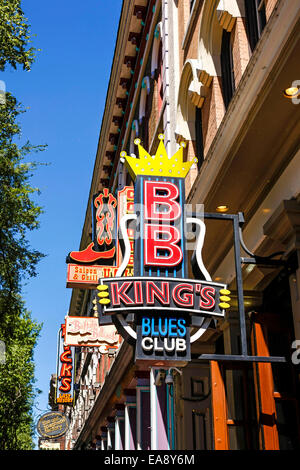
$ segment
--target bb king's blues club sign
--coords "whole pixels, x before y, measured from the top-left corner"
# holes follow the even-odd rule
[[[184,364],[191,359],[190,345],[204,333],[213,318],[223,317],[230,301],[227,285],[213,282],[202,261],[202,249],[205,233],[205,225],[202,219],[187,217],[185,211],[185,178],[196,159],[187,162],[183,161],[183,143],[173,157],[169,158],[164,145],[164,136],[160,135],[158,148],[155,156],[151,156],[142,146],[139,139],[134,140],[139,152],[139,159],[121,152],[121,156],[134,182],[134,207],[131,214],[125,214],[120,221],[118,236],[122,239],[123,259],[117,270],[115,277],[101,278],[97,289],[103,316],[111,316],[120,333],[128,340],[135,344],[135,361],[150,361],[154,365]],[[202,279],[189,279],[186,233],[186,224],[194,224],[198,229],[195,256]],[[123,277],[129,261],[132,247],[128,234],[128,223],[135,221],[133,277]],[[134,318],[133,326],[128,325],[125,315],[133,314]],[[196,332],[190,335],[191,327],[196,327]]]

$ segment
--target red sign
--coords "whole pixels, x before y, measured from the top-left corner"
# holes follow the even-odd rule
[[[57,376],[56,399],[56,403],[73,404],[73,378],[74,356],[74,349],[71,349],[71,347],[63,344],[63,341],[65,337],[65,327],[64,323],[61,327],[61,331],[59,339],[59,354],[57,359],[58,363],[57,365],[58,371]]]
[[[94,221],[93,230],[93,237],[94,241],[90,243],[86,249],[78,252],[72,251],[67,258],[68,267],[67,272],[67,288],[78,288],[95,289],[100,278],[113,277],[115,276],[122,261],[122,254],[119,239],[115,245],[114,235],[115,213],[117,200],[106,188],[101,193],[93,197],[93,217]],[[134,195],[134,187],[127,186],[118,192],[118,201],[116,223],[116,234],[118,231],[121,219],[126,214],[133,213]],[[133,230],[128,227],[127,231],[131,247],[131,252],[129,262],[123,276],[133,276],[133,261],[134,251]],[[93,264],[100,260],[106,260],[107,264]],[[115,262],[115,266],[111,265]]]
[[[114,236],[113,235],[113,231],[115,216],[115,212],[117,201],[115,197],[105,188],[102,193],[94,197],[93,206],[95,210],[95,217],[96,221],[95,228],[95,238],[97,243],[101,248],[104,244],[108,246],[112,245]],[[105,211],[105,205],[104,198],[108,199],[107,204],[107,208]]]
[[[96,265],[90,266],[86,266],[75,264],[68,264],[67,275],[67,287],[72,288],[76,287],[79,288],[96,289],[98,282],[100,278],[114,277],[116,275],[118,268],[117,266],[100,266]],[[124,276],[133,276],[133,268],[127,268],[124,273]]]
[[[183,257],[183,253],[179,244],[181,241],[181,234],[179,228],[175,225],[170,224],[181,218],[181,207],[178,201],[179,191],[177,186],[171,182],[154,181],[144,180],[145,217],[144,232],[144,262],[145,266],[176,267],[182,262]]]
[[[126,186],[118,192],[118,199],[117,222],[117,234],[119,229],[121,220],[124,215],[128,214],[132,214],[134,211],[134,188],[130,186]],[[130,242],[131,248],[131,253],[128,265],[128,267],[133,267],[134,261],[134,234],[132,229],[128,228],[127,231]],[[118,239],[117,246],[117,250],[116,265],[119,267],[122,261],[121,249],[120,244]]]
[[[105,188],[102,193],[94,196],[93,201],[93,218],[94,222],[93,231],[93,241],[83,250],[70,252],[68,256],[67,262],[73,262],[81,264],[91,264],[96,262],[99,260],[109,260],[114,258],[116,251],[114,244],[114,233],[115,213],[117,202],[116,198]]]
[[[117,313],[125,311],[136,312],[141,314],[145,311],[169,311],[183,313],[183,312],[195,315],[207,316],[224,317],[225,313],[222,302],[223,296],[226,292],[226,285],[224,284],[188,279],[171,278],[163,277],[164,278],[154,277],[150,278],[144,277],[133,277],[125,280],[123,278],[103,279],[102,283],[107,286],[110,302],[103,306],[103,313],[108,314]]]
[[[140,139],[135,140],[139,153],[139,158],[128,156],[124,150],[121,155],[134,182],[134,215],[122,218],[120,234],[125,238],[124,266],[120,265],[117,277],[101,278],[97,287],[101,313],[105,315],[115,316],[114,323],[118,326],[125,339],[136,345],[135,360],[158,366],[178,363],[182,365],[191,360],[191,343],[197,340],[209,326],[212,317],[223,318],[230,302],[230,292],[225,284],[214,283],[204,265],[202,259],[202,250],[206,228],[202,219],[186,215],[185,178],[190,168],[198,159],[184,162],[183,147],[183,143],[173,156],[169,158],[163,143],[164,137],[161,133],[159,137],[160,142],[155,155],[150,155],[140,144]],[[186,224],[193,224],[197,227],[194,257],[198,267],[197,279],[189,279],[190,268],[185,231]],[[124,225],[135,219],[134,256],[134,277],[124,277],[122,271],[129,257],[130,248]],[[121,317],[128,313],[132,313],[135,329],[126,324],[126,318],[121,323]],[[198,326],[199,330],[190,337],[190,329],[194,326]]]

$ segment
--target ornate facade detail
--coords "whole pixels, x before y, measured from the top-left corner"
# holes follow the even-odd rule
[[[244,2],[237,0],[220,0],[216,11],[218,20],[223,29],[224,29],[228,32],[231,32],[234,26],[237,17],[241,17],[245,16],[244,13]]]
[[[194,128],[195,116],[194,107],[202,108],[205,99],[207,95],[213,78],[203,67],[200,61],[193,59],[188,59],[185,64],[182,71],[179,89],[178,98],[176,134],[177,141],[183,139],[190,140],[194,140]]]

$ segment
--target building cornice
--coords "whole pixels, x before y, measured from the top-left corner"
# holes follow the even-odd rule
[[[101,189],[102,185],[101,180],[102,169],[110,163],[107,156],[108,153],[115,154],[114,147],[110,140],[112,134],[121,135],[116,119],[115,112],[116,103],[123,100],[125,105],[129,108],[130,103],[128,98],[121,98],[127,96],[122,84],[122,74],[126,68],[124,65],[125,58],[131,53],[133,47],[129,41],[132,32],[138,29],[137,24],[141,24],[142,20],[137,17],[138,13],[137,9],[139,5],[143,5],[139,8],[145,9],[144,5],[149,3],[148,0],[124,0],[122,6],[114,54],[111,69],[102,121],[99,136],[95,162],[93,171],[82,233],[79,248],[80,250],[85,248],[90,241],[92,224],[91,211],[91,201],[94,194]],[[71,297],[69,313],[74,315],[78,311],[77,307],[79,302],[78,297],[80,290],[74,288]],[[123,119],[122,127],[125,127],[125,119]],[[135,46],[134,49],[139,49]]]
[[[152,46],[152,41],[157,23],[160,10],[156,4],[158,4],[157,0],[150,0],[149,11],[149,23],[145,26],[148,32],[143,34],[141,50],[137,58],[137,66],[133,78],[133,85],[131,88],[129,96],[129,107],[127,106],[124,116],[124,122],[120,134],[119,144],[116,152],[117,158],[115,162],[113,174],[116,171],[118,162],[118,155],[127,142],[130,137],[131,127],[129,124],[133,121],[135,110],[137,105],[143,78],[144,78],[147,62]],[[113,183],[113,177],[111,177],[110,184],[111,186]]]

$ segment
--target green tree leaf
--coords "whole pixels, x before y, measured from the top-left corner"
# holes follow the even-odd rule
[[[11,65],[15,70],[19,64],[22,66],[24,70],[30,70],[32,64],[35,58],[35,47],[28,47],[31,36],[30,29],[21,7],[21,0],[0,0],[0,71],[5,70],[7,64]]]

